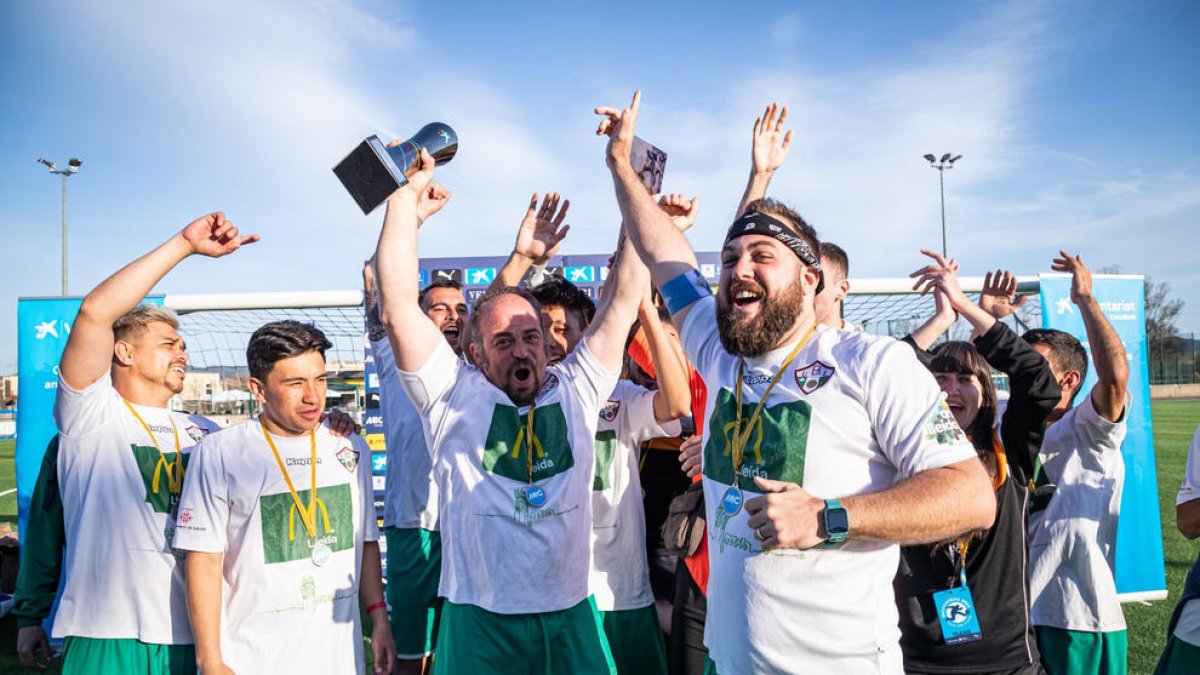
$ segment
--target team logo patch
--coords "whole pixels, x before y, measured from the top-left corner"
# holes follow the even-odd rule
[[[349,471],[353,472],[357,465],[358,461],[359,453],[349,446],[345,446],[337,452],[336,456],[340,463]]]
[[[611,422],[617,417],[620,407],[620,400],[609,400],[602,408],[600,411],[599,416],[606,421]]]
[[[827,383],[837,369],[818,360],[794,371],[796,382],[801,391],[807,395],[811,394]]]
[[[187,436],[191,438],[195,442],[199,442],[204,436],[206,432],[194,424],[189,423],[184,430]]]

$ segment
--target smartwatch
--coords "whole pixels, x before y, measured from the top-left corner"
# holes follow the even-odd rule
[[[825,546],[830,547],[843,543],[846,539],[849,532],[849,522],[847,512],[838,499],[826,499],[823,514],[823,518],[827,539]]]

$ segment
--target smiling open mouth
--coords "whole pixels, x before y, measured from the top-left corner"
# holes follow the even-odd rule
[[[762,295],[748,290],[742,290],[733,294],[733,305],[740,307],[746,307],[762,299]]]

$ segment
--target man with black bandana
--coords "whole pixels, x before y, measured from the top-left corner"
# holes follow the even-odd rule
[[[889,588],[901,543],[937,540],[991,524],[995,505],[987,475],[941,400],[935,383],[906,347],[893,340],[818,326],[812,301],[821,283],[816,234],[798,215],[773,200],[758,200],[729,230],[722,253],[722,270],[716,299],[699,271],[691,246],[646,194],[628,160],[640,99],[638,92],[629,108],[596,108],[602,119],[597,133],[609,135],[607,159],[629,236],[681,329],[686,352],[708,385],[706,442],[702,458],[711,562],[706,640],[712,661],[709,670],[722,673],[779,672],[901,673],[897,613]]]

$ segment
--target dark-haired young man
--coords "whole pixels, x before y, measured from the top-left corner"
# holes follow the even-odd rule
[[[383,595],[375,509],[372,496],[370,451],[361,436],[337,437],[321,422],[327,385],[325,351],[332,345],[316,327],[290,320],[265,324],[253,333],[247,348],[251,392],[263,407],[259,417],[210,436],[194,455],[193,468],[180,503],[176,547],[187,551],[187,603],[196,636],[197,664],[204,673],[364,673],[359,599],[373,623],[372,644],[376,672],[391,673],[395,652]]]
[[[1048,504],[1035,499],[1030,519],[1030,577],[1032,597],[1031,615],[1045,666],[1050,674],[1122,674],[1126,672],[1127,650],[1126,624],[1115,586],[1115,546],[1125,469],[1120,447],[1125,437],[1129,397],[1127,386],[1129,372],[1125,348],[1092,292],[1092,275],[1080,257],[1061,252],[1051,269],[1072,274],[1071,300],[1082,316],[1098,381],[1075,406],[1088,370],[1088,353],[1076,337],[1058,330],[1031,330],[1023,338],[1045,357],[1062,389],[1062,397],[1052,414],[1040,451],[1042,475],[1034,478],[1039,485],[1052,484],[1056,487]]]
[[[168,410],[169,399],[182,390],[188,358],[175,313],[160,306],[137,305],[172,268],[192,255],[220,258],[259,238],[255,235],[242,236],[219,211],[200,217],[158,247],[122,268],[91,291],[82,303],[61,359],[54,416],[59,430],[58,477],[67,545],[63,558],[64,589],[52,633],[65,639],[63,673],[194,673],[193,634],[187,618],[183,572],[172,549],[178,500],[193,445],[217,426],[205,419]]]
[[[629,238],[646,263],[681,332],[686,352],[708,386],[706,445],[702,456],[711,568],[705,641],[717,673],[783,672],[902,673],[895,601],[888,590],[897,565],[898,543],[932,541],[991,525],[996,507],[990,482],[972,447],[957,434],[930,433],[946,417],[936,385],[907,347],[891,339],[819,327],[812,303],[821,281],[816,234],[797,214],[768,199],[754,203],[730,227],[724,244],[718,294],[714,298],[688,242],[646,193],[628,161],[641,97],[636,92],[629,108],[596,108],[603,117],[597,132],[610,136],[606,157]]]
[[[376,255],[382,319],[392,345],[404,387],[421,413],[441,496],[440,523],[443,535],[441,591],[444,598],[434,673],[610,673],[613,664],[588,588],[595,434],[601,408],[617,382],[628,331],[647,280],[645,268],[629,250],[620,254],[597,315],[574,352],[557,365],[547,367],[538,303],[524,290],[511,287],[491,288],[477,301],[470,322],[472,366],[455,357],[414,301],[418,250],[416,198],[433,176],[433,159],[423,150],[418,170],[389,199]]]
[[[553,276],[531,289],[533,297],[538,301],[541,311],[542,328],[545,335],[548,365],[552,365],[561,361],[570,353],[582,338],[595,313],[595,304],[584,291],[567,280]]]

